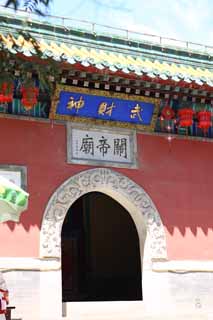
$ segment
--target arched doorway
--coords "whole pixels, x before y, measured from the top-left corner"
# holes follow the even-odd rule
[[[164,229],[159,213],[157,209],[149,196],[143,188],[127,177],[111,169],[103,168],[96,168],[83,171],[71,177],[58,187],[52,195],[45,209],[41,226],[40,239],[40,258],[50,260],[57,260],[60,265],[61,259],[61,234],[63,223],[69,209],[76,200],[82,196],[90,192],[101,192],[111,197],[122,205],[128,212],[135,224],[139,238],[140,251],[141,269],[143,276],[142,282],[143,294],[143,301],[142,303],[152,307],[152,303],[153,289],[156,285],[155,280],[152,275],[152,260],[167,260],[166,239]],[[57,313],[58,317],[61,315],[62,303],[62,290],[61,267],[53,275],[49,274],[50,284],[55,286],[54,295],[54,302],[58,309]],[[53,301],[52,299],[48,305],[46,299],[41,299],[42,302],[40,307],[49,312]],[[40,284],[47,288],[45,275],[44,280]]]
[[[68,211],[63,224],[61,236],[62,256],[62,296],[64,302],[77,301],[107,301],[142,300],[140,247],[138,234],[134,222],[126,209],[115,200],[103,193],[97,192],[90,192],[77,199],[71,206]]]

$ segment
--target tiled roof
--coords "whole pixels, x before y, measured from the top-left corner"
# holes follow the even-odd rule
[[[202,54],[178,50],[172,47],[167,47],[163,48],[158,46],[153,47],[152,45],[145,43],[128,42],[122,39],[95,35],[91,33],[79,31],[74,29],[70,30],[65,30],[64,28],[34,21],[25,22],[24,27],[24,32],[30,32],[36,40],[42,59],[52,58],[57,61],[62,61],[72,65],[79,63],[84,67],[94,67],[100,70],[108,69],[111,72],[121,72],[125,74],[132,74],[139,77],[145,75],[151,78],[158,78],[162,80],[171,80],[177,83],[181,81],[188,83],[193,82],[200,86],[205,85],[213,87],[213,67],[212,56],[206,54]],[[27,57],[38,55],[35,48],[30,40],[26,41],[17,31],[23,30],[23,19],[8,17],[5,23],[5,16],[0,16],[0,43],[10,52],[15,54],[20,53]]]

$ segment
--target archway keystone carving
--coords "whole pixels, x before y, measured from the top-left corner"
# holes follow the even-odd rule
[[[102,192],[112,197],[127,209],[127,210],[132,217],[136,225],[138,232],[140,232],[141,228],[136,221],[141,220],[144,228],[147,235],[146,240],[149,245],[148,252],[150,259],[167,259],[166,242],[164,230],[159,213],[152,201],[144,189],[125,176],[113,170],[104,168],[96,168],[81,172],[65,181],[54,193],[50,199],[44,213],[41,229],[40,242],[40,257],[61,257],[61,231],[64,219],[70,206],[80,197],[88,192],[97,191]]]

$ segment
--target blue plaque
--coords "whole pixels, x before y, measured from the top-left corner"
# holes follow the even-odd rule
[[[112,93],[91,89],[80,88],[65,86],[58,86],[56,90],[56,95],[55,95],[50,114],[50,118],[75,121],[81,121],[85,122],[94,121],[101,124],[108,124],[112,126],[118,125],[122,127],[138,127],[147,130],[154,130],[154,128],[159,106],[159,99],[141,97],[134,95],[130,95],[118,93]]]

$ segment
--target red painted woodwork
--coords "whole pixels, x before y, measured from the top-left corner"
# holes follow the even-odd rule
[[[163,137],[143,134],[138,134],[138,149],[139,169],[121,169],[111,168],[127,176],[138,184],[142,186],[152,199],[158,209],[165,227],[169,259],[213,259],[212,198],[212,190],[213,172],[212,168],[213,158],[213,144],[207,142],[185,139],[174,139],[170,142]],[[26,165],[28,172],[28,190],[30,194],[29,209],[22,214],[21,221],[17,224],[12,222],[0,224],[0,256],[39,257],[39,230],[41,226],[42,216],[48,201],[53,192],[68,178],[79,172],[94,167],[66,164],[66,128],[60,124],[56,124],[7,119],[0,119],[1,141],[0,164],[7,164]]]

